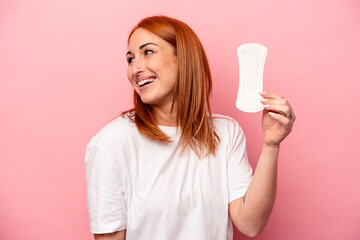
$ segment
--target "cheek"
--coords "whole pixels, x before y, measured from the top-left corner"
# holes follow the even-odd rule
[[[170,66],[172,67],[170,68],[171,74],[173,81],[175,81],[175,83],[177,82],[178,78],[178,69],[177,64],[173,62]]]
[[[167,61],[163,61],[162,63],[163,69],[167,69],[165,70],[167,75],[173,77],[173,76],[177,76],[178,70],[176,59],[177,58],[173,59],[172,56],[168,57]]]

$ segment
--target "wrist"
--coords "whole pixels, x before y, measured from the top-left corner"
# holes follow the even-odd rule
[[[279,151],[280,149],[280,144],[276,144],[264,142],[263,145],[263,147],[264,149],[273,151],[276,150],[274,151]]]
[[[279,154],[280,146],[280,144],[272,144],[266,143],[264,142],[261,155],[263,157],[260,159],[266,159],[267,163],[268,161],[273,162],[277,162]]]

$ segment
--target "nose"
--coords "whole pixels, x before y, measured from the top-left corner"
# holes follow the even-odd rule
[[[134,59],[132,65],[132,71],[133,75],[137,76],[140,73],[144,71],[144,61],[140,58],[136,58],[138,59]]]

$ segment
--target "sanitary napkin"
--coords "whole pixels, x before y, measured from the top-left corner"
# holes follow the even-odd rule
[[[239,63],[239,85],[237,98],[236,102],[236,106],[239,110],[250,113],[257,112],[263,110],[263,104],[259,101],[261,98],[259,92],[263,91],[263,72],[265,60],[267,53],[267,48],[262,45],[254,43],[248,43],[242,45],[237,48],[237,51]]]

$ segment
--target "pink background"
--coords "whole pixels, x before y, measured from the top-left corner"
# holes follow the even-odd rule
[[[132,91],[126,76],[126,39],[131,28],[140,19],[150,15],[163,14],[184,20],[197,32],[208,54],[214,78],[214,90],[212,98],[213,111],[231,116],[238,120],[246,132],[251,163],[255,167],[261,147],[262,137],[259,113],[249,114],[238,111],[235,106],[238,83],[238,65],[236,51],[238,45],[249,42],[261,43],[269,49],[265,66],[264,81],[265,89],[282,94],[289,99],[298,117],[293,132],[283,144],[280,156],[277,200],[269,223],[258,239],[294,240],[313,239],[359,239],[360,209],[359,171],[360,167],[359,121],[360,79],[360,2],[356,0],[324,0],[262,1],[258,0],[204,1],[184,0],[173,2],[169,1],[71,0],[56,1],[38,0],[1,0],[0,5],[0,194],[0,238],[6,240],[31,239],[90,239],[86,201],[86,185],[84,167],[84,156],[86,144],[97,131],[120,112],[131,107]],[[234,239],[248,239],[236,231]]]

